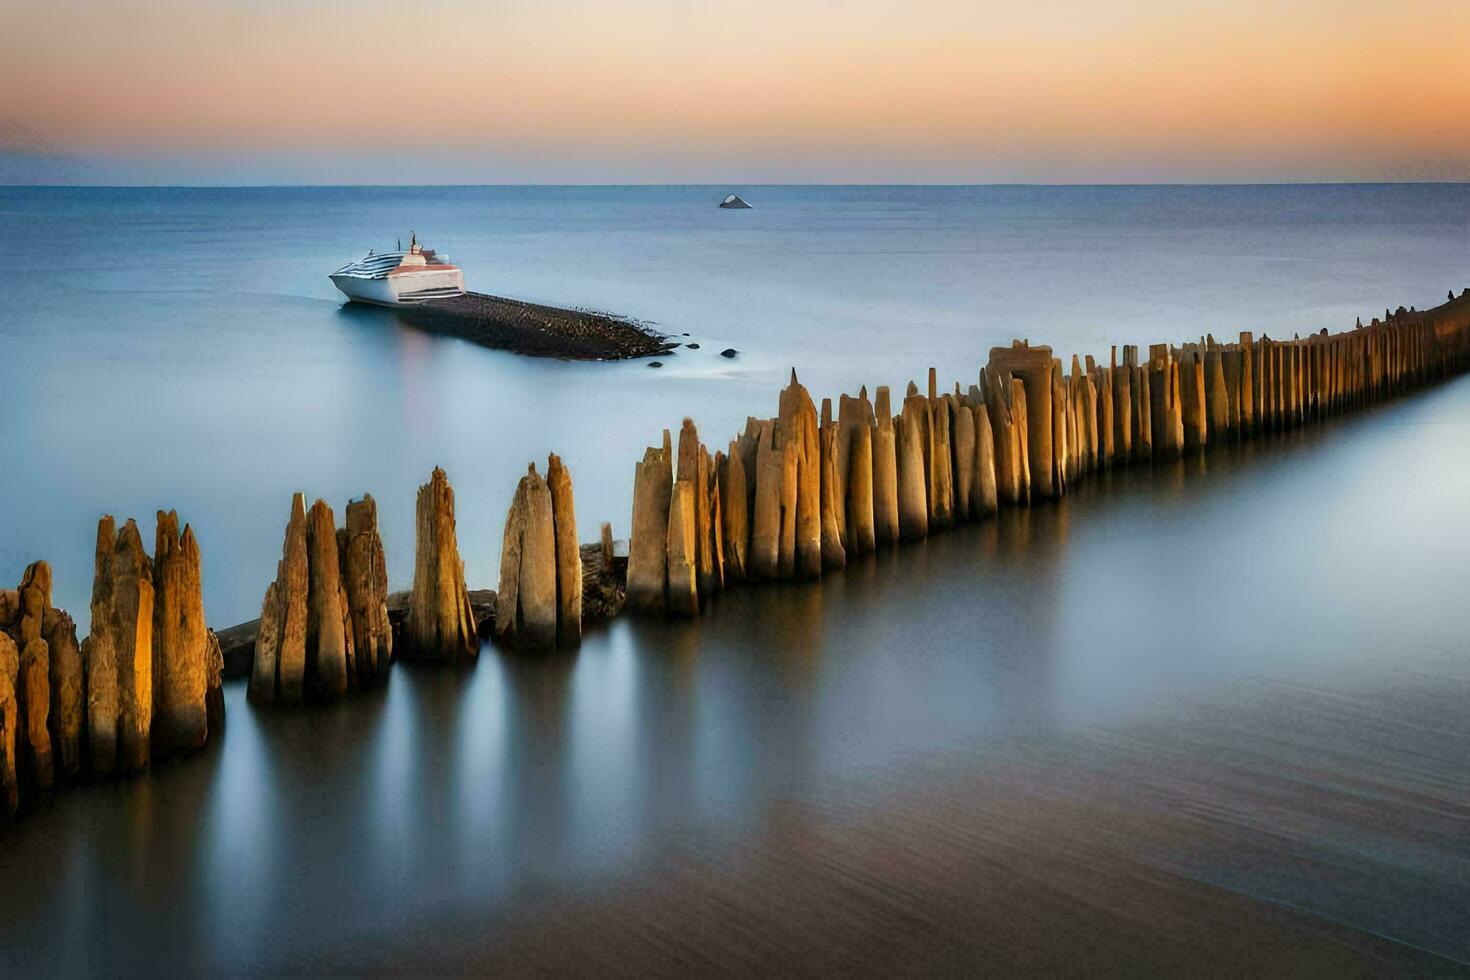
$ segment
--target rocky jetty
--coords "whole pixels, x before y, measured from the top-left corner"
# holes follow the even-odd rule
[[[404,324],[424,331],[458,337],[486,347],[513,351],[518,354],[578,360],[610,360],[644,357],[669,352],[678,345],[634,320],[604,313],[559,308],[477,293],[462,294],[392,311]]]

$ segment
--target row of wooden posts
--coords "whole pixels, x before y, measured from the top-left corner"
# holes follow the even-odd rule
[[[45,560],[29,565],[17,590],[0,590],[0,811],[13,815],[20,806],[86,774],[102,776],[140,771],[154,758],[201,748],[223,722],[222,661],[218,639],[205,623],[199,546],[187,524],[181,533],[175,512],[158,512],[153,556],[148,555],[133,519],[118,527],[110,515],[99,521],[89,636],[79,645],[72,617],[51,605],[52,573]]]
[[[816,404],[793,372],[772,419],[748,418],[744,432],[711,456],[690,419],[637,462],[626,574],[626,603],[640,613],[692,617],[710,597],[732,582],[813,579],[853,558],[1011,507],[1041,503],[1100,470],[1166,459],[1355,409],[1470,367],[1469,291],[1432,311],[1401,310],[1344,333],[1276,341],[1242,333],[1238,342],[1151,346],[1144,362],[1135,347],[1115,349],[1107,367],[1073,357],[1068,374],[1049,348],[1022,342],[992,350],[974,385],[940,394],[932,368],[926,395],[911,383],[895,415],[887,387]],[[154,756],[198,748],[223,722],[221,645],[204,620],[198,543],[172,512],[159,512],[154,556],[146,554],[135,522],[99,522],[89,636],[79,646],[70,616],[50,605],[51,573],[45,561],[31,565],[17,590],[0,590],[0,809],[14,813],[24,792],[43,793],[79,775],[138,771]],[[248,691],[254,702],[292,703],[378,682],[399,655],[456,660],[477,655],[478,625],[457,546],[453,489],[438,468],[417,495],[414,585],[400,631],[390,622],[386,564],[372,497],[348,503],[342,529],[325,503],[294,496],[277,577],[265,590]],[[544,479],[532,465],[520,482],[507,515],[493,621],[500,641],[530,650],[577,644],[582,629],[586,550],[578,547],[571,476],[553,454]],[[612,562],[611,528],[603,524],[598,578],[605,587]]]
[[[1001,506],[1025,506],[1059,496],[1096,471],[1168,459],[1361,407],[1466,367],[1470,300],[1451,296],[1433,311],[1403,310],[1345,332],[1279,341],[1243,333],[1230,345],[1207,337],[1180,347],[1153,344],[1142,362],[1137,347],[1114,348],[1108,366],[1072,357],[1070,374],[1048,348],[1023,342],[992,349],[974,384],[941,394],[931,367],[926,395],[911,383],[895,415],[888,387],[839,397],[835,415],[829,398],[818,408],[793,371],[772,419],[748,418],[744,432],[712,456],[687,418],[675,443],[669,432],[636,463],[627,575],[627,605],[641,613],[695,616],[703,601],[732,582],[813,579],[859,555],[993,514]]]

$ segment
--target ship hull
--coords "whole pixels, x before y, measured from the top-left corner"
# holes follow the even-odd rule
[[[430,300],[461,295],[465,292],[463,274],[458,268],[445,267],[413,271],[403,274],[390,274],[380,277],[366,278],[345,274],[334,274],[330,277],[334,285],[351,301],[393,307],[416,305]]]

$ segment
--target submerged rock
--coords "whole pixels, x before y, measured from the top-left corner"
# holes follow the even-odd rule
[[[663,366],[662,362],[656,361],[651,361],[647,366],[651,368],[660,368]]]
[[[728,348],[720,352],[720,356],[727,358],[733,358],[737,356],[739,352],[733,348]]]
[[[700,349],[701,345],[696,342],[693,342],[685,344],[686,348],[691,349]]]

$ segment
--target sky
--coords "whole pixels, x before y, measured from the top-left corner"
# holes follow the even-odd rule
[[[593,0],[350,0],[0,0],[0,182],[169,183],[658,183],[868,182],[925,183],[1470,179],[1470,1],[1238,0],[1234,2],[914,0],[884,2]]]

